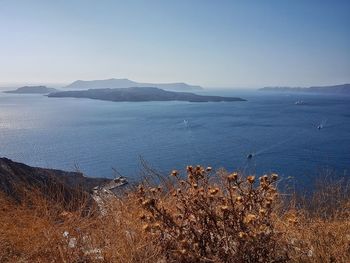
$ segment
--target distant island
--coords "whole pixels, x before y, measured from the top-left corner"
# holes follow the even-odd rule
[[[47,94],[55,92],[59,91],[58,90],[53,88],[49,88],[45,86],[25,86],[23,87],[17,88],[16,90],[4,91],[4,93],[24,94]]]
[[[156,101],[177,101],[200,102],[210,102],[233,101],[245,101],[244,99],[235,97],[207,96],[199,95],[192,93],[186,92],[182,92],[166,91],[158,88],[152,87],[129,87],[131,88],[97,89],[93,89],[77,91],[64,91],[52,93],[47,96],[50,97],[63,97],[86,98],[120,102],[124,101],[129,102]]]
[[[203,88],[199,86],[191,85],[184,83],[140,83],[127,79],[117,79],[111,78],[113,79],[98,80],[94,80],[88,81],[78,80],[64,87],[64,89],[76,90],[89,89],[123,88],[136,87],[155,87],[166,90],[177,91],[194,91],[203,90]]]
[[[268,91],[289,92],[302,92],[323,93],[327,93],[342,94],[346,94],[350,95],[350,84],[340,84],[342,85],[324,86],[320,86],[306,87],[308,88],[302,87],[265,87],[259,90],[264,91]]]

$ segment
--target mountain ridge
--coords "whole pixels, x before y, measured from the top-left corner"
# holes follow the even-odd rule
[[[118,88],[141,87],[156,87],[162,89],[176,91],[186,91],[203,90],[202,86],[194,85],[190,85],[186,83],[182,82],[170,83],[145,83],[137,82],[124,78],[119,79],[113,78],[110,79],[96,80],[91,80],[87,81],[83,80],[77,80],[68,85],[63,88],[66,89],[74,89],[78,90],[87,89],[93,89],[114,88]]]

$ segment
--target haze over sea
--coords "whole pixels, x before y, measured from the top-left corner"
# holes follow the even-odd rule
[[[123,102],[119,103],[86,99],[58,98],[50,98],[40,95],[24,95],[0,93],[0,155],[31,165],[69,170],[73,170],[76,165],[89,176],[113,177],[112,166],[132,181],[139,180],[141,167],[139,157],[141,156],[153,167],[167,173],[173,169],[183,169],[185,164],[200,164],[212,166],[216,168],[237,169],[255,173],[276,172],[285,177],[292,176],[304,182],[308,179],[328,169],[347,176],[350,165],[350,97],[333,95],[271,93],[258,91],[216,91],[209,94],[239,96],[249,100],[244,102],[210,103],[166,102],[141,102],[135,103]],[[297,100],[303,100],[305,105],[294,105]],[[250,161],[246,158],[251,152],[254,156]],[[320,124],[323,128],[317,129]]]

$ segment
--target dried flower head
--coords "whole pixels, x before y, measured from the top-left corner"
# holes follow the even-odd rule
[[[141,193],[145,192],[144,191],[144,187],[141,185],[138,186],[138,191]]]
[[[215,195],[219,192],[219,188],[215,187],[217,188],[210,189],[209,192],[211,195]]]
[[[271,179],[275,181],[276,180],[278,179],[278,174],[274,173],[272,174],[271,175]]]
[[[242,239],[247,237],[247,234],[244,232],[239,232],[238,236]]]
[[[162,226],[158,223],[154,223],[153,226],[154,229],[160,229],[161,227]]]
[[[178,175],[178,171],[177,170],[173,170],[171,173],[172,176],[176,177]]]
[[[151,229],[149,225],[147,224],[146,224],[142,226],[142,229],[145,231],[149,231]]]
[[[179,252],[180,254],[185,255],[187,251],[186,249],[183,249],[179,250]]]
[[[244,222],[247,224],[249,224],[255,221],[256,220],[256,216],[253,214],[249,214],[244,218]]]
[[[265,215],[266,214],[266,210],[261,208],[259,211],[260,216],[261,215]]]
[[[230,174],[227,178],[229,182],[231,182],[237,180],[238,176],[238,173],[235,172],[235,173]]]
[[[299,222],[298,221],[296,217],[290,217],[292,218],[288,218],[288,223],[294,225],[295,225]]]
[[[146,215],[144,214],[143,213],[140,217],[141,220],[145,220],[146,219]]]
[[[225,205],[224,205],[220,207],[221,211],[225,212],[229,210],[229,206]]]
[[[255,176],[249,176],[248,175],[247,180],[250,184],[253,184],[255,180]]]

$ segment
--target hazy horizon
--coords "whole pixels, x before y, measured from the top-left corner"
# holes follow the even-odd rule
[[[182,82],[207,88],[256,88],[266,86],[317,86],[350,83],[350,1],[344,1],[249,1],[178,1],[174,2],[158,1],[62,1],[56,2],[40,1],[2,0],[0,4],[0,34],[3,38],[0,42],[0,87],[11,86],[46,84],[52,86],[63,86],[79,79],[84,80],[119,78],[126,78],[139,82],[159,83]]]
[[[25,86],[44,86],[56,88],[62,88],[72,83],[73,82],[79,80],[77,79],[71,82],[58,83],[46,82],[16,82],[4,83],[0,82],[0,89],[13,88],[17,88]],[[206,90],[223,89],[223,90],[228,89],[247,89],[252,90],[261,88],[264,86],[215,86],[217,87],[211,86],[211,87],[199,85],[200,86]],[[169,82],[163,82],[151,81],[148,83],[161,84],[167,84],[171,83],[184,82],[180,80],[179,81]],[[133,79],[128,79],[139,83],[146,83],[146,82]],[[82,81],[103,80],[101,79],[85,79]],[[185,82],[187,84],[192,85],[196,85],[196,84]],[[108,78],[111,79],[118,79],[116,78]]]
[[[283,87],[302,88],[306,88],[314,86],[327,86],[326,84],[322,85],[318,85],[314,84],[314,85],[303,86],[283,85],[267,85],[245,86],[204,86],[198,85],[205,89],[206,90],[231,90],[229,89],[236,90],[254,90],[266,87]],[[25,86],[45,86],[55,88],[63,88],[68,85],[72,83],[73,81],[71,82],[60,83],[40,82],[23,82],[1,83],[0,81],[0,90],[13,89]],[[151,81],[152,83],[157,84],[167,84],[171,82],[163,82]],[[349,84],[347,83],[334,83],[330,84],[327,85],[331,86],[336,85]],[[135,79],[128,79],[140,83],[144,83],[143,81],[133,80]],[[184,82],[187,84],[191,85],[195,85],[196,84]],[[86,79],[88,80],[83,80],[85,81],[89,81],[94,79]],[[182,82],[180,81],[175,81],[171,83]],[[98,80],[102,80],[100,79],[95,79]]]

